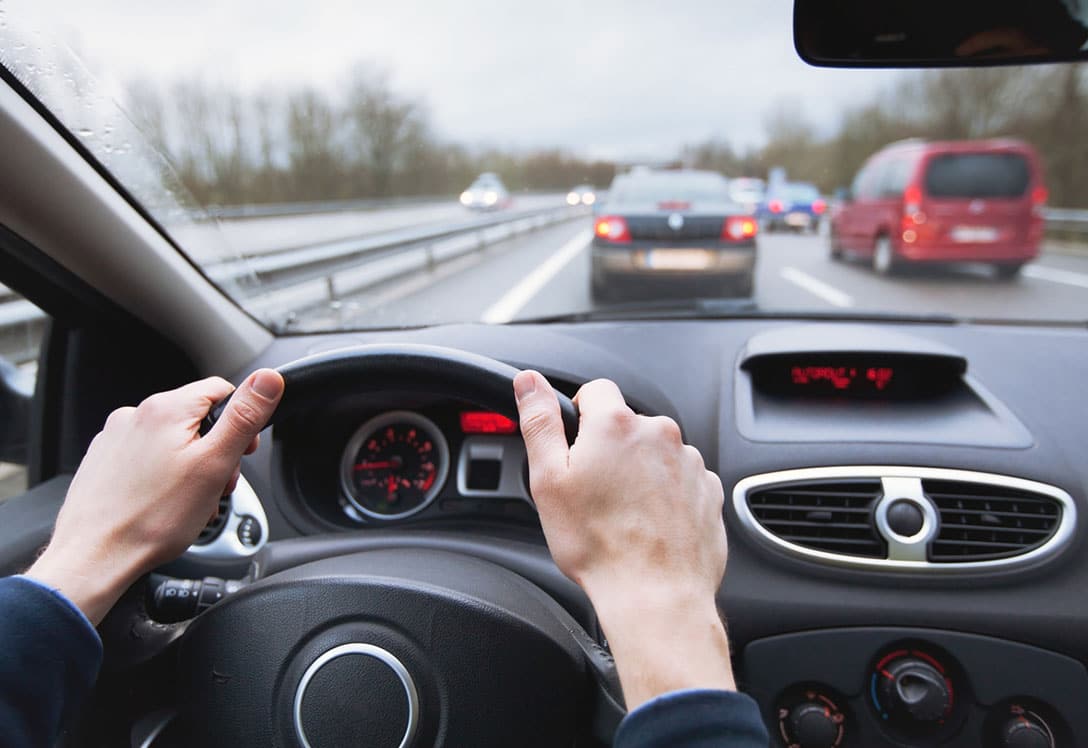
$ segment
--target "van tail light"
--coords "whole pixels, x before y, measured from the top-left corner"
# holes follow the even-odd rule
[[[597,238],[607,241],[617,243],[630,243],[631,237],[627,223],[624,218],[616,216],[601,216],[595,223],[595,227],[594,231]]]
[[[724,241],[744,241],[754,239],[758,230],[756,221],[753,218],[745,216],[734,216],[724,219],[721,238]]]
[[[1034,214],[1041,217],[1049,196],[1047,188],[1041,185],[1037,185],[1032,191],[1031,196],[1031,201]]]
[[[827,208],[827,204],[823,199],[818,199],[812,202],[812,210],[815,214],[820,215],[826,212]]]
[[[910,185],[904,190],[903,197],[903,211],[905,216],[911,216],[920,211],[922,199],[922,189],[917,185]]]
[[[783,203],[779,200],[771,200],[768,204],[769,210],[773,213],[781,213],[783,210]]]

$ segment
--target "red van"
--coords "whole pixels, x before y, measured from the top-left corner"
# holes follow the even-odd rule
[[[1047,198],[1038,155],[1029,144],[1012,139],[935,142],[912,140],[892,144],[871,157],[858,173],[848,194],[831,218],[830,257],[840,259],[845,252],[871,259],[875,271],[888,275],[904,264],[918,262],[983,262],[992,264],[1000,278],[1014,278],[1024,264],[1037,256],[1044,229],[1042,210]]]

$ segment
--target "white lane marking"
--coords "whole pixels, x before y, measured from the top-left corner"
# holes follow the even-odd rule
[[[833,306],[843,308],[852,307],[854,303],[852,298],[845,293],[810,275],[792,266],[787,266],[780,270],[781,277],[822,299]]]
[[[481,318],[484,323],[499,324],[509,322],[558,273],[588,246],[592,233],[588,230],[580,232],[526,276],[494,304],[485,311]]]
[[[1028,265],[1021,272],[1025,276],[1037,279],[1081,287],[1088,288],[1088,274],[1037,265]]]

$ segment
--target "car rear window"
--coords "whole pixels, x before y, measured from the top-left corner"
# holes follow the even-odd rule
[[[926,172],[925,183],[926,193],[933,197],[966,198],[1007,198],[1020,197],[1026,192],[1030,179],[1030,169],[1026,158],[1020,154],[1006,153],[942,154],[931,159]]]
[[[616,190],[615,200],[622,202],[654,202],[677,201],[689,202],[710,201],[730,201],[725,178],[709,175],[655,175],[633,177]]]
[[[809,185],[790,185],[786,190],[786,194],[789,199],[794,202],[812,202],[819,199],[819,192],[816,187]]]

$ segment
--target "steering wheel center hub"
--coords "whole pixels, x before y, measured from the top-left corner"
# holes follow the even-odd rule
[[[405,665],[389,651],[372,644],[353,642],[334,647],[317,657],[303,673],[295,692],[293,713],[296,736],[303,748],[317,748],[343,744],[376,746],[380,748],[405,748],[411,744],[420,718],[420,700],[414,680]]]

